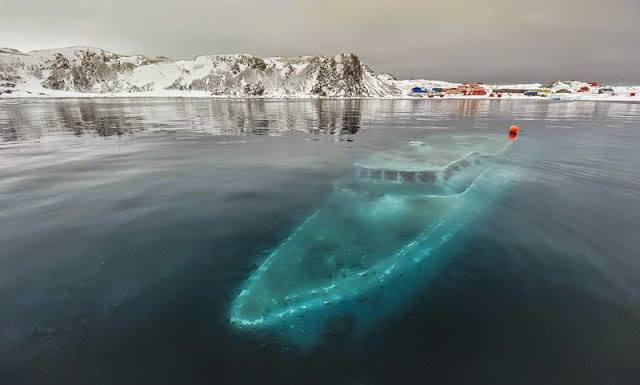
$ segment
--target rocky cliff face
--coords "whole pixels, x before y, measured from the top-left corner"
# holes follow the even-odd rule
[[[48,70],[48,76],[41,84],[46,88],[61,90],[84,92],[107,92],[118,88],[118,81],[119,75],[131,71],[136,68],[134,64],[126,62],[122,63],[118,61],[117,55],[109,54],[104,51],[100,52],[83,51],[71,61],[61,53],[56,53],[53,58],[46,60],[45,65],[39,70],[44,71]]]
[[[20,89],[45,95],[50,90],[84,93],[125,93],[148,92],[156,95],[168,91],[197,91],[218,95],[241,96],[320,96],[339,97],[362,96],[387,96],[396,95],[400,92],[393,84],[376,75],[353,54],[341,54],[333,57],[311,56],[285,58],[281,57],[261,58],[249,55],[226,55],[200,56],[192,60],[173,61],[165,57],[123,56],[100,49],[84,47],[73,47],[54,50],[44,50],[25,53],[10,49],[0,49],[0,81],[13,84],[11,88],[4,87],[5,91]]]
[[[329,59],[323,58],[314,58],[312,65],[317,67],[315,75],[315,82],[311,90],[312,93],[320,96],[335,95],[341,96],[364,95],[368,95],[363,80],[363,69],[358,57],[352,54],[342,54]]]

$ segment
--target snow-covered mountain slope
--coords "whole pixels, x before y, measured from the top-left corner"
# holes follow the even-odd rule
[[[79,96],[197,96],[318,97],[404,97],[437,96],[432,93],[413,93],[411,88],[420,87],[429,90],[436,88],[455,90],[461,83],[431,80],[398,80],[388,73],[376,74],[353,54],[340,54],[333,57],[313,56],[262,58],[246,54],[199,56],[192,60],[175,60],[165,57],[150,57],[142,55],[121,55],[98,48],[88,47],[69,47],[57,49],[36,50],[24,53],[10,48],[0,48],[0,97]],[[544,85],[539,83],[507,85],[481,85],[487,95],[477,95],[446,91],[437,95],[443,98],[491,98],[494,90],[519,90],[523,92],[499,92],[501,98],[529,98],[522,93],[527,90],[545,89],[537,98],[546,97],[565,100],[621,100],[640,101],[640,86],[593,87],[585,82],[570,81]]]
[[[30,93],[34,95],[64,95],[70,93],[103,94],[108,93],[149,93],[158,95],[192,91],[197,94],[243,96],[392,96],[401,94],[394,84],[379,77],[353,54],[341,54],[333,57],[311,56],[285,58],[281,57],[261,58],[245,54],[200,56],[192,60],[172,60],[165,57],[123,56],[99,48],[83,47],[70,47],[60,49],[40,50],[23,53],[9,48],[0,48],[0,86],[12,93]]]

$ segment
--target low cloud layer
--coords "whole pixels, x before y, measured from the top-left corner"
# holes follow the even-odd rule
[[[341,52],[353,51],[378,72],[390,72],[402,77],[410,76],[437,79],[511,82],[576,78],[612,82],[640,82],[640,2],[636,0],[591,1],[587,0],[540,0],[533,2],[506,0],[483,1],[467,0],[436,1],[422,0],[259,0],[251,1],[223,0],[113,0],[109,1],[47,0],[0,0],[0,12],[3,16],[0,26],[0,45],[26,50],[74,45],[96,46],[118,52],[189,58],[198,54],[247,52],[262,56],[280,56],[314,54],[330,55]]]

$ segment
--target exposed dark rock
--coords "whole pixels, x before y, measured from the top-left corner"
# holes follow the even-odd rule
[[[247,84],[243,87],[243,91],[244,95],[251,96],[259,96],[263,95],[265,90],[264,86],[260,83],[256,83],[258,84]]]
[[[327,59],[320,59],[315,63],[318,68],[316,83],[311,91],[314,94],[322,96],[332,95],[333,96],[349,96],[368,95],[367,91],[363,83],[363,72],[361,64],[357,56],[353,54],[343,54]]]
[[[241,71],[238,63],[234,63],[231,67],[230,70],[231,73],[235,75],[237,75]]]
[[[190,85],[190,89],[194,90],[209,91],[213,92],[215,90],[220,86],[221,80],[221,76],[210,74],[204,78],[200,79],[193,80]]]
[[[66,87],[66,80],[70,77],[71,67],[69,60],[60,53],[57,53],[49,64],[50,74],[47,78],[43,83],[44,87],[57,90],[64,90]]]
[[[188,90],[189,88],[189,87],[182,84],[181,81],[183,79],[177,79],[166,89],[173,90]]]

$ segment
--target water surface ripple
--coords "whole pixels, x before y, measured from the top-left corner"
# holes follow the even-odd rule
[[[640,221],[640,104],[591,102],[408,100],[74,99],[2,100],[0,109],[0,384],[419,384],[638,384],[640,373],[640,261],[638,252]],[[239,286],[282,239],[330,195],[334,181],[352,172],[353,163],[381,150],[405,146],[412,141],[424,141],[435,133],[501,133],[514,123],[525,129],[511,164],[522,176],[487,212],[486,216],[457,235],[456,245],[443,270],[403,312],[395,315],[369,334],[355,338],[348,321],[333,324],[317,347],[302,351],[278,339],[241,333],[228,325],[228,307]]]

